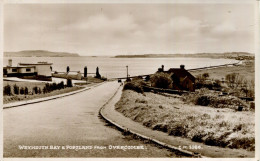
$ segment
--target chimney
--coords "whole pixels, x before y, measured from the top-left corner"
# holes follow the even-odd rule
[[[164,70],[164,66],[163,64],[161,69],[162,69],[163,72]]]
[[[185,69],[185,65],[180,65],[180,69]]]
[[[8,62],[8,66],[12,66],[12,59],[9,59]]]

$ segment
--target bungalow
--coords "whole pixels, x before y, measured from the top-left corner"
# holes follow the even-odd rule
[[[195,77],[186,70],[184,65],[180,65],[180,68],[171,68],[167,71],[164,71],[164,67],[162,64],[162,68],[160,68],[159,67],[158,72],[162,72],[167,73],[171,75],[171,79],[173,80],[173,89],[178,90],[185,90],[193,92],[195,91]]]
[[[51,80],[51,67],[52,63],[43,62],[33,63],[20,63],[16,66],[12,66],[12,59],[9,59],[8,65],[7,66],[3,68],[3,72],[4,76],[9,77],[16,77],[27,78],[43,80]]]

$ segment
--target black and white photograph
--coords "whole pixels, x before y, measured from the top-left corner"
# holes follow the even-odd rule
[[[256,160],[257,110],[257,71],[258,37],[259,1],[255,0],[200,1],[196,0],[174,1],[95,1],[67,1],[48,2],[4,1],[2,5],[2,69],[2,138],[3,160],[29,158],[37,159],[52,158],[104,158],[217,158],[244,158]]]

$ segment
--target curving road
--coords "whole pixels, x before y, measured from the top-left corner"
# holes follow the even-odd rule
[[[125,136],[120,132],[112,127],[106,126],[106,123],[98,117],[99,109],[108,101],[118,88],[119,84],[116,82],[107,82],[97,87],[74,95],[49,101],[17,107],[15,108],[5,109],[3,113],[4,117],[4,157],[177,157],[174,153],[167,150],[158,148],[154,145],[145,143],[142,141],[134,139],[129,136]],[[117,149],[109,149],[113,146],[119,146],[129,145],[143,147],[144,149],[129,150]],[[93,149],[83,149],[75,150],[74,146],[86,147],[90,147]],[[49,147],[46,149],[19,149],[21,146],[29,148],[45,148],[43,146]],[[57,149],[50,149],[52,144]],[[66,149],[60,149],[63,145]]]

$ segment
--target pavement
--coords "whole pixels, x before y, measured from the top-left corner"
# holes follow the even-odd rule
[[[166,133],[159,131],[153,130],[144,126],[141,124],[130,119],[126,117],[121,113],[115,110],[115,105],[120,99],[122,92],[122,85],[114,96],[106,105],[101,108],[100,113],[105,119],[119,128],[139,136],[143,138],[151,140],[156,143],[162,145],[171,149],[177,150],[188,155],[194,155],[198,157],[226,158],[240,158],[238,157],[254,158],[256,152],[252,151],[247,151],[243,149],[238,149],[222,148],[215,146],[209,146],[198,142],[194,142],[189,139],[184,138],[180,137],[171,136]]]
[[[16,107],[25,105],[38,103],[51,100],[64,97],[72,95],[88,90],[96,87],[102,84],[103,83],[100,83],[89,87],[85,87],[85,88],[79,90],[66,93],[52,96],[40,98],[29,100],[20,101],[16,102],[13,102],[6,104],[3,105],[3,109]]]
[[[15,77],[6,77],[2,79],[5,81],[10,81],[23,82],[27,82],[42,83],[51,83],[49,82],[54,83],[60,83],[62,81],[66,84],[67,79],[61,78],[52,77],[52,81],[44,81],[40,80],[28,79],[23,79]],[[84,83],[87,81],[81,80],[72,80],[72,82],[73,84],[78,83]]]

